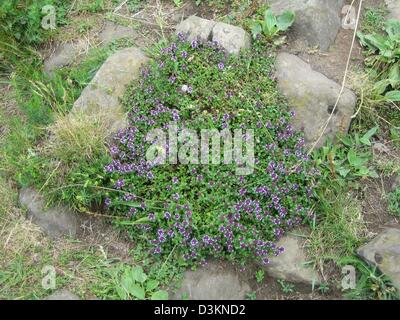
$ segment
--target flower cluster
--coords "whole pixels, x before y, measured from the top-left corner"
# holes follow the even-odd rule
[[[254,259],[267,264],[271,256],[280,254],[284,249],[274,244],[286,231],[301,223],[309,216],[312,191],[312,175],[316,174],[304,149],[304,138],[289,124],[294,115],[277,92],[276,84],[271,75],[273,59],[265,48],[256,42],[252,51],[237,57],[227,55],[215,42],[201,43],[195,40],[188,43],[180,33],[176,40],[162,50],[156,59],[142,70],[141,78],[130,86],[123,102],[129,112],[129,125],[117,133],[109,151],[113,160],[104,168],[111,182],[109,187],[119,191],[105,197],[105,205],[111,213],[125,216],[133,238],[147,243],[155,255],[169,254],[174,249],[185,261],[202,261],[207,256],[225,256],[238,261]],[[155,129],[168,129],[172,120],[179,128],[184,127],[199,131],[203,129],[253,129],[255,134],[255,172],[251,175],[238,177],[235,173],[236,164],[205,165],[181,164],[172,165],[147,162],[145,156],[147,148],[155,142],[146,140],[146,133]],[[169,154],[168,143],[160,150]]]

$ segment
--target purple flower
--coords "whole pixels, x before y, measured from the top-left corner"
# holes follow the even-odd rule
[[[113,155],[115,155],[119,153],[119,148],[116,146],[112,146],[110,149],[110,153]]]
[[[192,40],[191,45],[192,48],[194,49],[198,47],[198,43],[197,40]]]
[[[124,187],[125,183],[125,180],[124,179],[121,179],[117,180],[117,181],[114,186],[116,189],[122,189],[120,188]]]
[[[218,69],[221,70],[225,69],[224,68],[224,63],[220,62],[218,65]]]
[[[190,243],[191,246],[193,247],[197,247],[198,243],[198,240],[195,238],[193,238]]]
[[[171,238],[175,236],[175,232],[173,230],[169,230],[167,233],[167,235]]]
[[[181,51],[183,52],[181,54],[183,58],[186,58],[188,55],[189,54],[185,51]]]
[[[175,81],[176,79],[176,77],[175,76],[170,76],[168,80],[172,85]]]
[[[106,198],[104,201],[105,206],[109,207],[111,203],[111,199],[110,198]]]
[[[162,251],[161,247],[159,246],[158,246],[154,249],[154,253],[156,254],[160,254]]]
[[[169,212],[165,212],[164,214],[164,218],[167,220],[169,220],[171,218],[171,214]]]
[[[182,42],[183,42],[187,39],[185,39],[185,35],[181,32],[179,32],[178,35],[179,40]]]
[[[180,195],[177,193],[176,193],[171,197],[176,201],[178,201],[180,199]]]

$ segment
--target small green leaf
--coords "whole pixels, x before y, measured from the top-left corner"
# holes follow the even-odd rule
[[[341,140],[343,143],[345,145],[349,147],[351,147],[353,143],[350,137],[348,136],[346,136],[341,139]]]
[[[374,170],[369,170],[369,174],[368,172],[369,177],[374,178],[379,178],[379,177],[378,173]]]
[[[152,279],[153,280],[149,280],[146,284],[146,290],[148,291],[152,291],[158,287],[159,285],[159,281]]]
[[[400,90],[396,90],[388,92],[385,94],[385,98],[391,101],[396,102],[400,102]]]
[[[358,168],[358,172],[355,174],[358,176],[364,177],[368,175],[369,175],[369,169],[366,167],[364,166],[362,166]]]
[[[143,283],[147,280],[147,276],[143,271],[142,267],[138,266],[137,266],[133,268],[132,269],[131,271],[132,279],[136,281],[136,282]]]
[[[151,300],[168,300],[168,292],[167,292],[163,290],[160,290],[156,292],[151,296]]]
[[[341,168],[336,169],[336,170],[339,174],[341,177],[345,178],[351,170],[350,169],[341,167]]]
[[[393,65],[392,66],[389,71],[388,76],[389,74],[389,80],[390,84],[394,89],[399,83],[400,85],[400,64],[397,63]]]
[[[360,138],[360,142],[365,145],[371,146],[370,138],[377,132],[378,128],[379,127],[374,127],[368,131]]]
[[[262,27],[260,23],[256,22],[254,22],[251,27],[251,31],[254,39],[255,38],[257,37],[257,35],[261,34],[262,30]]]

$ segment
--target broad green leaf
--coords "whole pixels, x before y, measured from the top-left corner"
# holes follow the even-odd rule
[[[140,300],[144,300],[145,298],[145,293],[144,289],[137,284],[132,284],[129,289],[129,293],[136,298]]]
[[[295,20],[295,16],[294,12],[290,11],[285,11],[285,12],[277,17],[277,26],[280,31],[285,31],[293,24]]]
[[[136,282],[143,283],[147,280],[147,276],[144,272],[142,268],[143,267],[137,266],[133,268],[132,269],[131,271],[132,279],[136,281]]]
[[[390,83],[389,79],[385,79],[380,81],[379,81],[374,84],[374,88],[373,89],[376,94],[383,94]]]
[[[369,130],[360,138],[360,142],[365,145],[371,146],[370,138],[377,132],[378,128],[379,127],[375,127]]]
[[[156,292],[151,296],[151,300],[168,300],[168,292],[167,292],[163,290],[160,290]]]
[[[153,280],[149,280],[146,284],[146,290],[148,291],[152,291],[158,287],[159,285],[159,281],[152,279]]]
[[[400,90],[396,90],[388,92],[385,94],[385,98],[391,101],[396,102],[400,102]]]
[[[355,167],[359,167],[369,161],[368,160],[368,159],[360,157],[359,157],[354,149],[350,149],[348,153],[348,160],[351,166]]]
[[[131,293],[131,288],[134,284],[134,283],[131,277],[128,272],[128,270],[125,270],[125,272],[121,280],[121,285],[123,290],[124,289],[127,293]]]
[[[389,49],[386,50],[384,50],[380,51],[380,56],[377,57],[377,59],[380,59],[378,60],[385,62],[389,62],[387,61],[393,59],[394,55],[395,54],[393,50]],[[382,58],[383,57],[385,58]],[[385,59],[386,58],[388,59]]]
[[[116,286],[116,291],[120,299],[125,300],[127,299],[127,290],[120,286]]]
[[[382,52],[390,49],[387,42],[387,38],[381,35],[376,34],[372,35],[373,34],[369,34],[364,36],[364,40],[367,45],[370,49],[377,49]]]
[[[389,36],[390,39],[394,41],[399,40],[400,40],[400,20],[394,19],[390,19],[386,22],[386,26],[385,30]]]
[[[263,28],[265,33],[268,35],[273,35],[274,31],[277,27],[276,26],[277,22],[276,18],[271,9],[269,9],[265,11],[264,24]]]

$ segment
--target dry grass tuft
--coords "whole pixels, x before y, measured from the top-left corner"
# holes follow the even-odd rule
[[[83,161],[89,161],[93,159],[98,155],[106,152],[106,142],[107,138],[110,134],[110,121],[105,113],[99,113],[90,115],[82,112],[71,113],[66,116],[60,116],[55,123],[48,127],[50,135],[50,139],[46,147],[47,152],[64,163],[78,162]]]
[[[337,194],[328,191],[322,203],[323,209],[323,216],[312,232],[306,243],[308,250],[308,254],[314,264],[325,278],[324,266],[328,265],[332,262],[336,262],[339,259],[346,256],[352,255],[354,251],[368,235],[366,224],[363,217],[361,203],[351,194]]]

